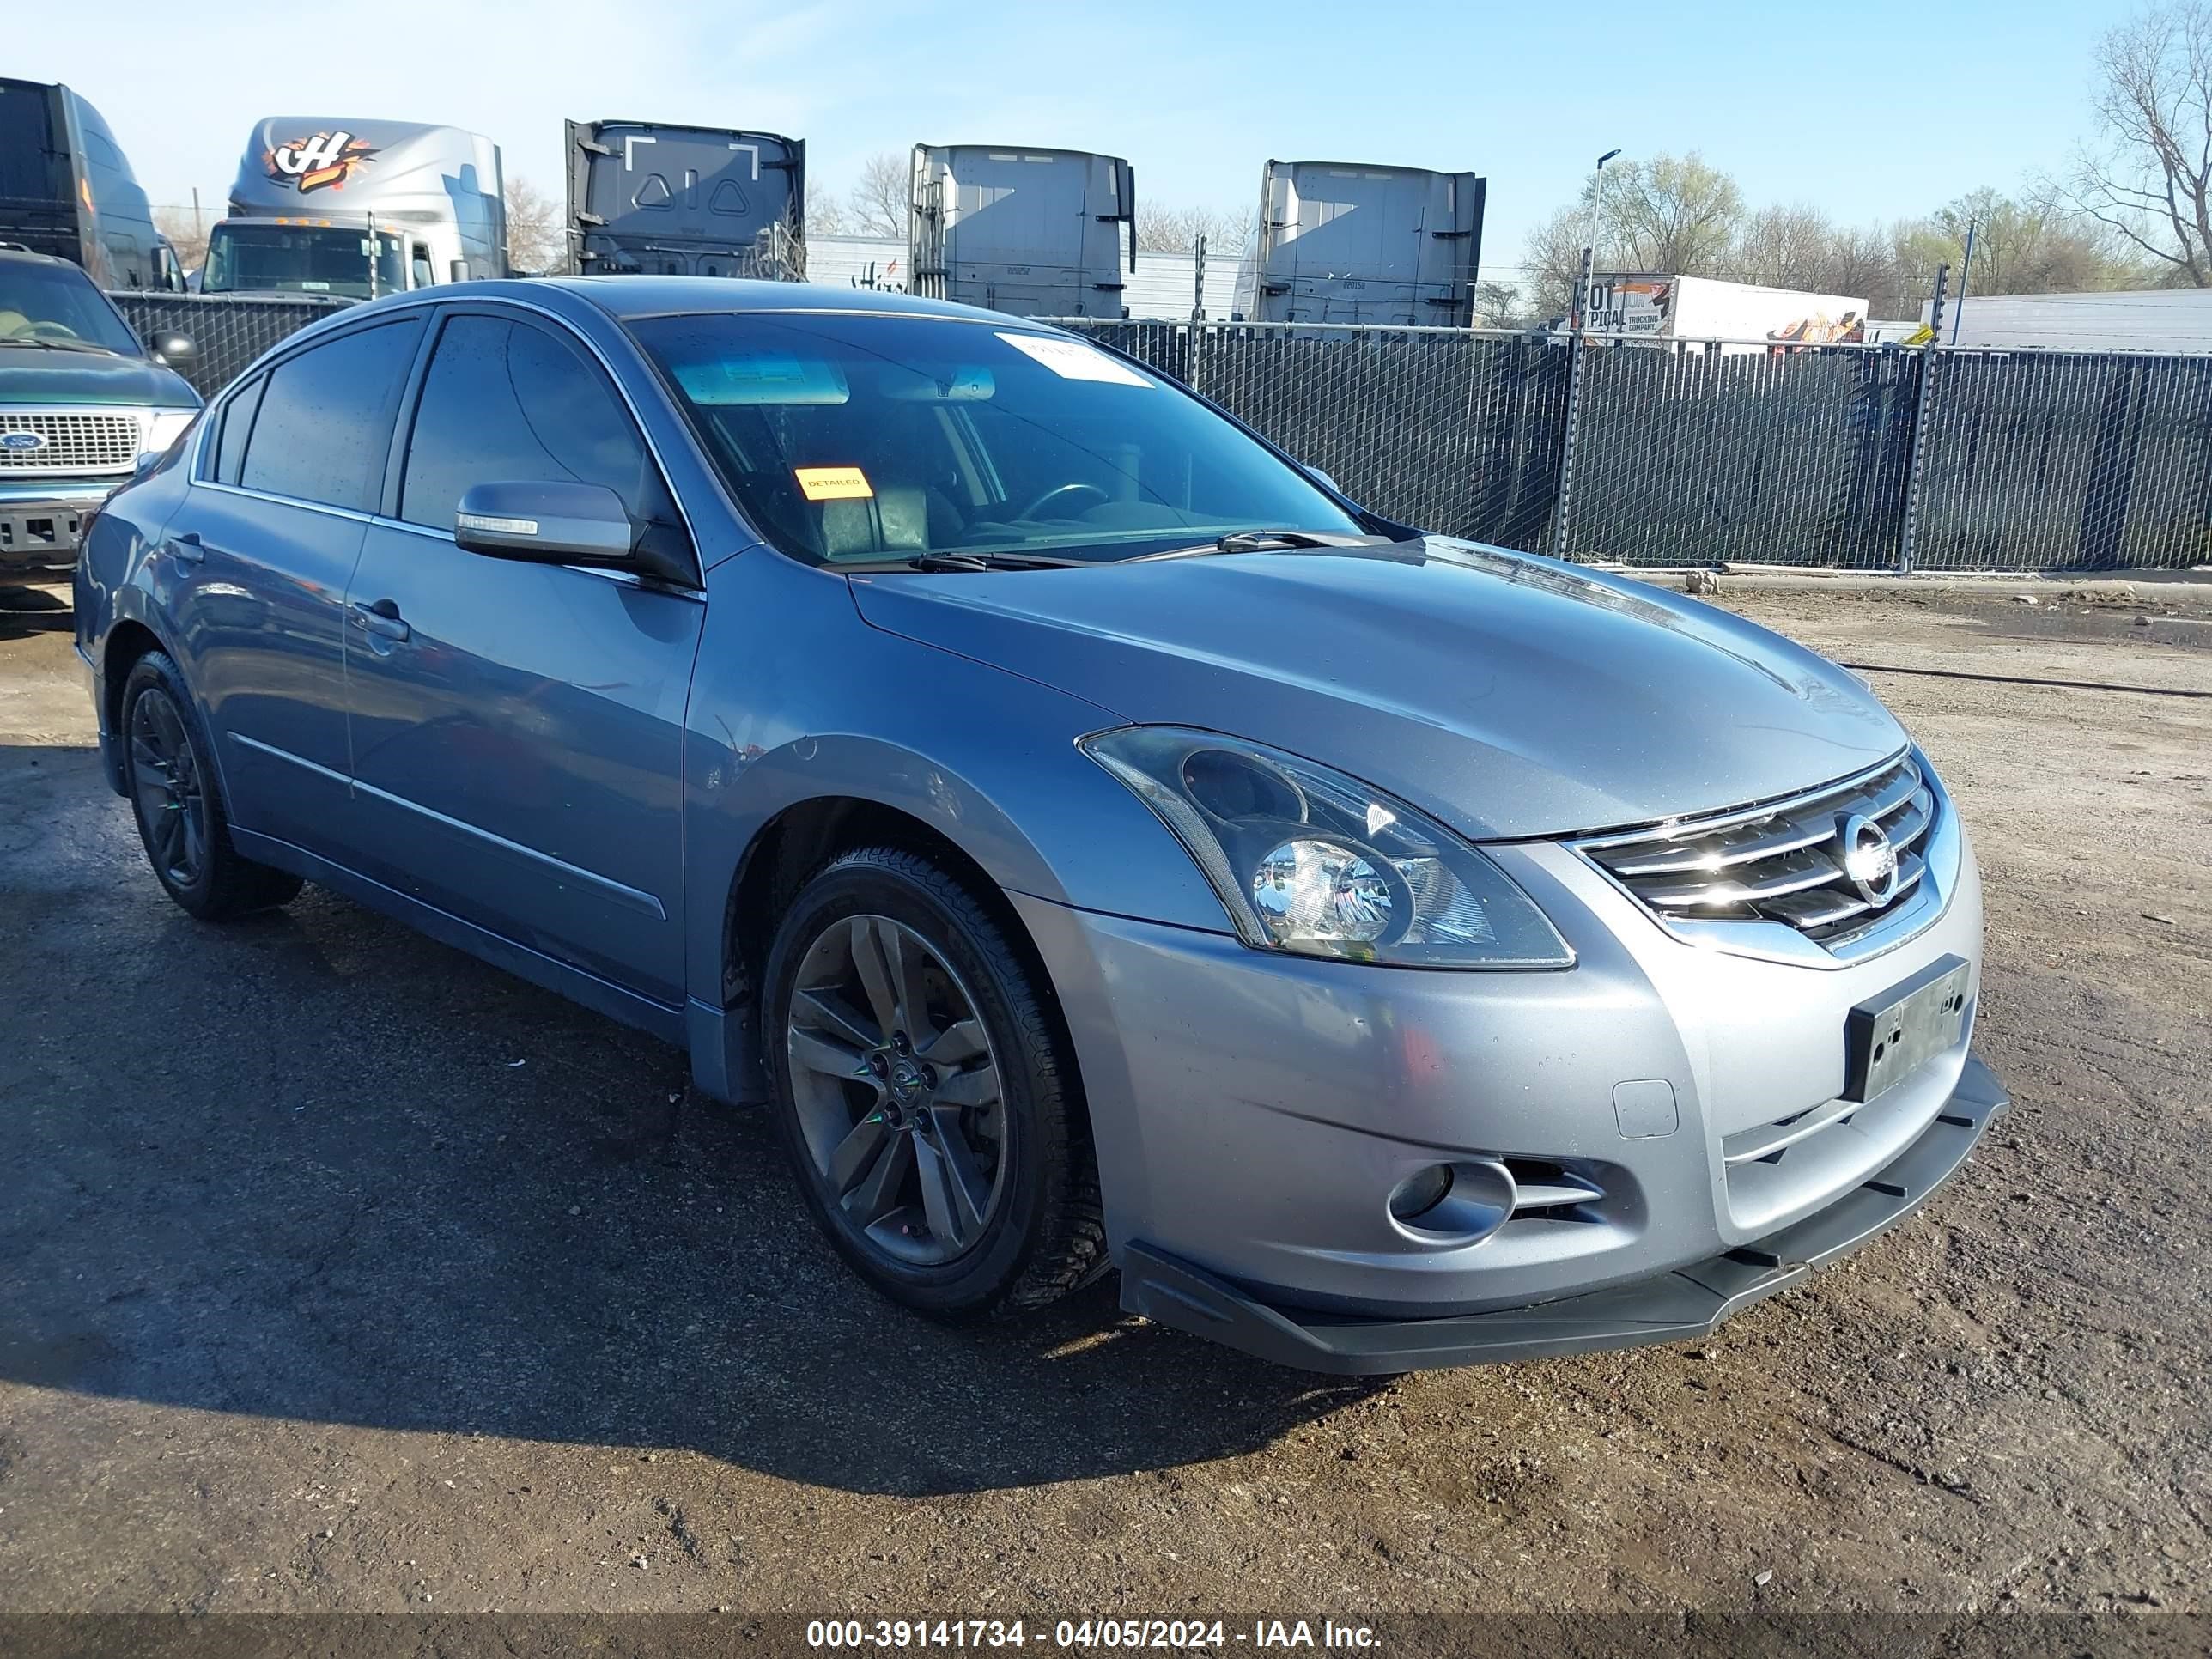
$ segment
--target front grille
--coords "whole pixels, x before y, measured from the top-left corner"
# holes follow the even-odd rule
[[[1917,851],[1936,818],[1936,799],[1909,754],[1873,773],[1774,805],[1579,843],[1581,850],[1663,920],[1767,920],[1786,923],[1817,941],[1831,940],[1868,926],[1906,898],[1926,876],[1924,862]],[[1842,829],[1854,817],[1879,823],[1896,856],[1895,885],[1872,896],[1843,868]]]
[[[135,416],[125,414],[33,413],[10,411],[0,407],[0,472],[92,472],[128,470],[135,461],[140,441],[140,428]],[[9,434],[27,434],[41,441],[34,447],[15,447],[5,441]]]

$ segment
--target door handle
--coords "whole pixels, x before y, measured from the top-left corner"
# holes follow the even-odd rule
[[[405,641],[412,636],[410,626],[398,615],[396,606],[390,600],[380,600],[373,605],[356,602],[349,607],[349,620],[353,625],[382,639],[395,641]]]
[[[202,562],[206,556],[200,535],[196,532],[187,531],[170,538],[167,544],[167,550],[180,562],[196,564]]]

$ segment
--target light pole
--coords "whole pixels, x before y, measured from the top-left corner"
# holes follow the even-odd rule
[[[1619,147],[1600,155],[1595,163],[1586,245],[1583,253],[1581,280],[1577,289],[1572,325],[1578,331],[1583,326],[1594,279],[1595,238],[1598,233],[1602,167],[1623,152]]]

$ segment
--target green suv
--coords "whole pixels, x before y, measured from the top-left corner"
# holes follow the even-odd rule
[[[130,480],[143,457],[161,454],[196,417],[202,399],[167,363],[190,359],[194,349],[184,335],[162,332],[142,344],[110,301],[79,267],[62,260],[0,245],[0,576],[45,568],[65,568],[74,563],[82,521],[117,486]]]

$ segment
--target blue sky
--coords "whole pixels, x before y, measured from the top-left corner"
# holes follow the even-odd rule
[[[1695,149],[1737,176],[1752,202],[1808,202],[1852,222],[1917,214],[1985,184],[2009,189],[2029,170],[2060,167],[2088,125],[2088,57],[2096,35],[2131,9],[2119,0],[1789,7],[1739,0],[1541,8],[1284,0],[1265,6],[937,3],[753,3],[751,0],[548,0],[528,5],[378,0],[366,7],[199,7],[126,0],[92,10],[24,1],[9,20],[5,73],[70,82],[102,108],[155,201],[219,204],[252,123],[272,113],[448,121],[487,133],[502,146],[507,168],[558,194],[562,118],[628,117],[765,128],[805,138],[815,176],[841,188],[871,153],[920,141],[1017,143],[1103,150],[1133,161],[1140,199],[1249,210],[1265,158],[1366,161],[1480,171],[1491,180],[1485,270],[1505,276],[1531,224],[1575,192],[1595,153],[1619,144],[1632,155]]]

